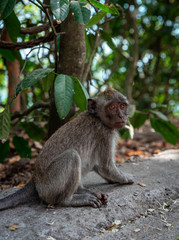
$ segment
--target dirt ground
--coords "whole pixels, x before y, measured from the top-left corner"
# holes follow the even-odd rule
[[[130,173],[135,176],[135,183],[132,185],[120,185],[116,184],[112,185],[108,184],[101,178],[93,172],[89,173],[84,181],[85,185],[91,189],[95,189],[104,192],[108,195],[108,204],[99,209],[87,207],[79,208],[48,208],[44,205],[36,203],[27,204],[11,209],[0,212],[0,216],[1,220],[0,225],[0,239],[5,240],[72,240],[87,239],[105,240],[155,240],[174,240],[179,239],[179,150],[170,150],[158,154],[154,157],[146,159],[135,157],[119,166],[122,170]],[[15,189],[3,190],[0,194],[0,198],[17,190]]]

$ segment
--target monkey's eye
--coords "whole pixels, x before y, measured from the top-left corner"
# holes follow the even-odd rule
[[[126,108],[126,104],[125,103],[121,103],[120,105],[120,109],[123,110]]]
[[[111,104],[109,107],[110,110],[112,110],[116,109],[116,105],[115,104]]]

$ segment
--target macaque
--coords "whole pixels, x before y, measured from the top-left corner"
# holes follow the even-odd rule
[[[99,209],[102,205],[107,203],[107,198],[104,193],[94,192],[84,188],[82,184],[82,179],[89,171],[93,170],[106,180],[111,183],[128,184],[132,184],[134,180],[132,176],[119,170],[115,165],[115,158],[114,160],[116,140],[118,139],[118,130],[124,127],[127,121],[128,103],[126,97],[109,86],[106,90],[93,99],[88,99],[87,111],[83,112],[60,128],[48,139],[36,160],[34,173],[32,179],[23,188],[11,195],[5,198],[0,200],[0,210],[14,207],[21,203],[25,202],[33,196],[37,196],[44,202],[49,205],[70,206],[74,207],[89,206]]]

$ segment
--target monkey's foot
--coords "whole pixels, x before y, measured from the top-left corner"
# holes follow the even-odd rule
[[[71,200],[67,200],[59,205],[64,206],[79,207],[86,206],[90,206],[95,208],[99,208],[104,204],[106,204],[107,199],[104,194],[100,193],[101,194],[84,193],[86,194],[74,194],[72,199]]]
[[[102,204],[106,205],[108,201],[107,198],[107,196],[103,193],[100,192],[96,193],[92,193],[99,199],[101,199],[99,200],[103,203]]]

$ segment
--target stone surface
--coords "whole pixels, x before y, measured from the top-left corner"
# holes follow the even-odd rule
[[[179,150],[172,150],[165,152],[150,159],[134,159],[119,166],[122,170],[130,173],[135,176],[135,183],[132,185],[120,185],[116,184],[112,185],[108,184],[101,178],[93,172],[89,173],[84,181],[85,185],[92,189],[104,192],[108,194],[108,204],[99,209],[95,209],[90,207],[76,208],[62,208],[48,209],[45,205],[34,203],[22,205],[14,209],[10,209],[0,212],[0,240],[65,240],[69,239],[80,240],[84,239],[95,240],[133,240],[149,240],[153,239],[160,240],[175,240],[179,235]],[[0,193],[0,198],[13,192],[16,189],[10,189]],[[15,224],[16,230],[11,230]],[[116,220],[117,225],[113,224]]]

